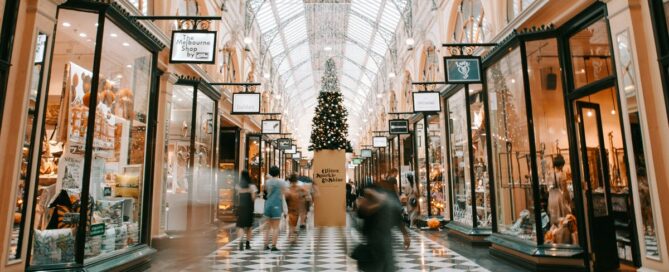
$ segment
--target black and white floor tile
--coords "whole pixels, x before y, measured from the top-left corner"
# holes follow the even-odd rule
[[[358,271],[356,261],[348,257],[353,249],[361,240],[359,233],[351,228],[312,228],[300,232],[296,243],[291,245],[288,240],[287,232],[282,231],[277,246],[281,252],[273,252],[262,250],[263,244],[263,238],[258,229],[254,230],[254,236],[251,242],[252,249],[240,251],[238,247],[239,243],[238,239],[218,249],[200,261],[186,268],[185,271]],[[399,271],[475,271],[479,272],[488,271],[470,260],[427,238],[415,232],[411,232],[411,247],[405,251],[402,246],[402,235],[397,231],[393,240],[397,241],[394,245],[396,264]]]

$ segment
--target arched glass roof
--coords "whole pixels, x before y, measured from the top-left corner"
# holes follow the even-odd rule
[[[256,14],[256,21],[262,33],[263,38],[287,92],[288,106],[300,113],[295,123],[300,125],[297,130],[308,129],[320,89],[320,79],[325,61],[333,56],[338,64],[340,84],[346,106],[350,116],[356,116],[363,110],[365,99],[372,88],[372,84],[383,63],[386,53],[395,40],[394,33],[401,18],[400,10],[404,10],[407,1],[395,0],[255,0],[262,1]]]

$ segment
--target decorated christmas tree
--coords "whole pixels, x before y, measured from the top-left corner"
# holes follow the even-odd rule
[[[318,102],[312,124],[311,143],[308,150],[345,150],[350,153],[352,149],[350,142],[347,138],[348,130],[347,115],[347,111],[343,104],[343,99],[336,72],[336,65],[333,59],[328,59],[325,64],[325,71],[322,80],[322,87],[318,98]]]

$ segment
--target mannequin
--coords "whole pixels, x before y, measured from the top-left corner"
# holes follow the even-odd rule
[[[570,202],[571,204],[570,195],[567,186],[567,182],[566,177],[563,172],[563,168],[565,164],[565,161],[562,155],[559,154],[553,158],[553,181],[548,193],[548,211],[550,218],[551,225],[558,225],[560,219],[571,213]]]

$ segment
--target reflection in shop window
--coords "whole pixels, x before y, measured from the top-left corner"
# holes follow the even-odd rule
[[[47,44],[47,35],[39,32],[36,37],[36,48],[31,75],[27,112],[25,119],[26,126],[24,129],[23,145],[21,157],[19,176],[19,181],[16,192],[16,198],[12,200],[15,205],[13,208],[13,217],[11,217],[11,223],[12,227],[11,232],[9,252],[8,260],[15,260],[21,258],[21,247],[25,238],[24,233],[28,193],[31,183],[34,164],[33,163],[34,154],[38,153],[40,143],[35,141],[39,139],[35,134],[37,130],[36,121],[42,99],[42,92],[43,70]],[[45,148],[50,143],[44,143]]]
[[[574,87],[579,88],[591,83],[605,78],[612,75],[611,59],[608,27],[604,18],[580,31],[571,37],[569,41],[572,63],[572,68],[574,79]]]
[[[487,70],[487,85],[492,156],[491,161],[495,183],[497,221],[499,233],[529,241],[536,242],[535,213],[535,207],[532,195],[532,184],[529,157],[530,153],[527,120],[525,91],[523,85],[523,76],[521,66],[521,56],[519,48],[515,48]]]
[[[642,112],[639,108],[639,101],[642,101],[638,96],[635,67],[632,53],[629,33],[627,30],[617,35],[616,40],[618,44],[617,48],[619,51],[619,63],[622,80],[624,98],[621,105],[626,107],[630,125],[633,158],[629,161],[634,163],[634,167],[630,167],[633,181],[635,176],[639,195],[642,224],[641,232],[643,236],[642,242],[645,247],[646,257],[660,260],[660,255],[654,217],[653,204],[653,195],[650,193],[654,191],[652,187],[655,182],[649,179],[652,175],[649,175],[646,160],[646,153],[644,143],[644,137],[641,123],[642,117]]]
[[[449,129],[448,134],[450,146],[449,153],[450,161],[449,174],[451,178],[452,196],[453,194],[453,220],[457,222],[472,227],[472,194],[470,185],[471,179],[470,175],[469,148],[469,144],[467,132],[467,124],[465,104],[465,93],[463,88],[454,95],[449,98],[447,102],[447,107],[449,119],[448,124]]]

